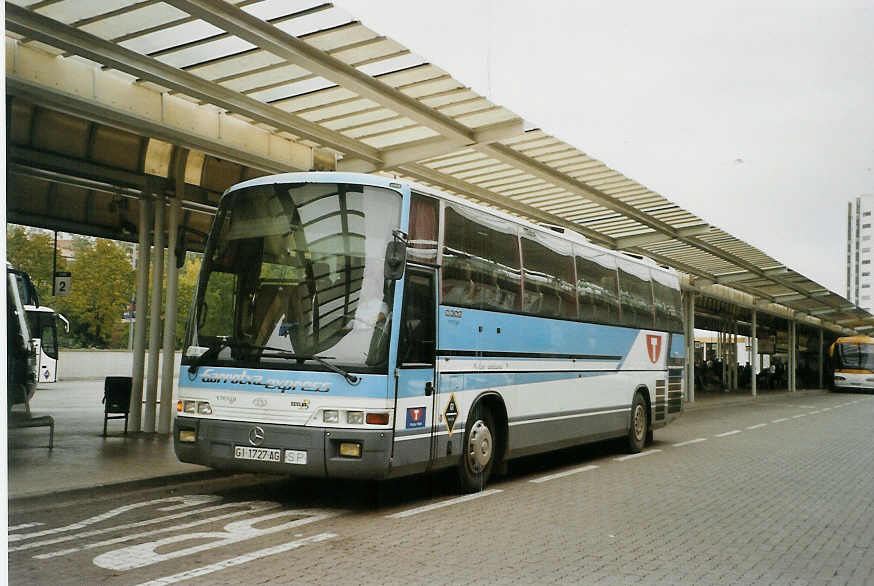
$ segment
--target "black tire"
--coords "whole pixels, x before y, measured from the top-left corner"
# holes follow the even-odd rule
[[[646,403],[641,393],[637,392],[634,397],[631,410],[630,425],[628,433],[628,449],[630,453],[638,453],[642,451],[646,443],[650,430],[649,419],[647,411]]]
[[[461,490],[466,493],[478,492],[483,490],[491,474],[495,464],[496,448],[498,444],[494,419],[489,409],[477,404],[470,412],[465,429],[462,447],[462,458],[459,464],[458,471]]]

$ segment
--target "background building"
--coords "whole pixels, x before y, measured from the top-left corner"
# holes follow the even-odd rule
[[[872,227],[874,206],[874,195],[863,195],[848,203],[847,233],[846,296],[848,300],[869,311],[874,307],[874,276],[872,276],[872,251],[874,231]]]

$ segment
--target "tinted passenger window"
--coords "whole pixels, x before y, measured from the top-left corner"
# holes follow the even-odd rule
[[[655,270],[651,271],[655,311],[655,329],[677,332],[683,332],[681,291],[679,285],[679,279],[675,276]]]
[[[524,291],[522,307],[523,312],[550,317],[577,318],[577,310],[572,249],[570,243],[533,230],[525,229],[521,238],[523,258]]]
[[[519,310],[521,304],[521,276],[518,243],[514,225],[498,218],[454,205],[447,205],[445,215],[445,229],[442,277],[442,302],[446,304],[509,311]]]
[[[577,290],[579,301],[579,317],[583,320],[610,324],[619,322],[619,299],[617,287],[617,277],[615,260],[612,255],[584,247],[575,246],[577,277]]]
[[[432,264],[436,264],[438,220],[438,204],[436,200],[413,193],[411,201],[411,207],[409,225],[409,241],[408,254],[411,260]]]
[[[649,277],[649,271],[647,267],[630,262],[620,258],[618,261],[620,294],[622,310],[621,318],[624,326],[648,329],[653,327],[653,315],[652,292]]]

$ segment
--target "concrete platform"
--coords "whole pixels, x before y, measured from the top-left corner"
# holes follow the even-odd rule
[[[40,385],[31,403],[32,416],[52,415],[55,422],[54,449],[48,449],[49,433],[47,428],[12,429],[8,431],[8,496],[10,500],[30,498],[130,483],[156,484],[184,479],[224,475],[204,467],[179,462],[174,455],[171,437],[154,434],[130,433],[124,436],[122,420],[109,421],[108,437],[102,437],[103,419],[103,379],[70,380]],[[730,404],[777,400],[789,393],[769,390],[760,393],[756,400],[746,391],[727,393],[700,393],[695,402],[687,405],[687,410],[715,408]]]

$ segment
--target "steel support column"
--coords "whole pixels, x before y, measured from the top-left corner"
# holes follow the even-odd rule
[[[165,201],[162,195],[154,201],[155,211],[154,217],[153,260],[150,317],[149,344],[148,377],[146,391],[146,402],[143,420],[143,431],[149,433],[155,433],[158,381],[159,358],[161,349],[160,341],[161,327],[161,302],[163,282],[164,226]]]
[[[752,310],[751,331],[751,339],[750,343],[751,351],[750,367],[751,377],[751,393],[753,397],[757,397],[757,380],[756,376],[758,371],[758,355],[757,332],[757,314],[756,310]]]
[[[135,308],[135,328],[132,373],[132,388],[129,415],[129,426],[132,431],[136,432],[141,430],[145,351],[146,325],[146,313],[148,306],[148,280],[150,260],[150,227],[151,221],[149,202],[149,195],[144,194],[139,200],[139,231],[137,266]]]
[[[686,400],[689,402],[695,402],[695,346],[694,342],[695,306],[695,297],[694,293],[689,292],[686,296],[685,349],[686,365],[685,363],[686,379]]]
[[[818,388],[821,389],[823,388],[823,381],[824,359],[823,355],[824,351],[824,337],[823,328],[820,326],[819,331],[818,363]]]
[[[167,241],[167,269],[166,304],[163,337],[163,359],[161,375],[161,386],[158,425],[158,434],[170,434],[171,418],[171,409],[173,390],[175,363],[175,342],[177,307],[177,295],[178,273],[175,250],[177,241],[177,233],[179,221],[180,202],[178,196],[171,200],[168,210]]]
[[[793,315],[793,317],[789,322],[788,351],[788,363],[787,381],[788,391],[792,392],[796,391],[795,382],[796,354],[796,323]]]

